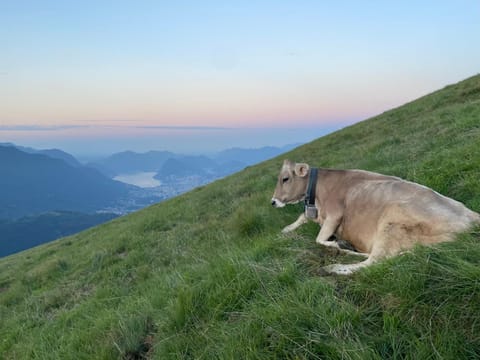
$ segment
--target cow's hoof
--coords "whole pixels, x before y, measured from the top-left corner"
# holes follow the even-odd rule
[[[352,273],[352,271],[350,267],[344,264],[333,264],[331,265],[330,265],[323,267],[323,270],[330,274],[347,275],[353,274]]]
[[[281,231],[282,234],[287,234],[293,231],[293,229],[288,226],[284,228]]]

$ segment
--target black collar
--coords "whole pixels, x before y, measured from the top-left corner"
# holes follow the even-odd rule
[[[309,181],[305,198],[305,206],[315,206],[316,188],[318,169],[316,168],[311,168],[310,171],[309,177]]]

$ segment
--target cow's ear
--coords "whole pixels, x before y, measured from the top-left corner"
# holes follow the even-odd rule
[[[295,170],[294,170],[296,175],[302,177],[306,177],[304,176],[308,175],[309,169],[309,165],[305,163],[297,163],[295,166]]]

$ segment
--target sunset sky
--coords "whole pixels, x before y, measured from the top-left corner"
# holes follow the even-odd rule
[[[0,0],[0,142],[8,141],[36,147],[58,147],[78,155],[106,154],[113,151],[159,149],[189,152],[213,151],[233,146],[253,147],[303,142],[397,106],[449,84],[480,72],[480,1],[244,1],[16,1]]]

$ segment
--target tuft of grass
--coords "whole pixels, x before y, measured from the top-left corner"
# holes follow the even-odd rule
[[[241,207],[233,216],[231,229],[240,236],[246,238],[250,238],[261,233],[265,228],[264,218],[259,211],[251,210],[249,211]]]
[[[119,314],[119,320],[118,325],[111,335],[111,341],[113,344],[119,358],[127,360],[144,359],[148,357],[153,348],[153,335],[155,332],[155,325],[153,320],[147,312],[136,310],[135,314]]]

